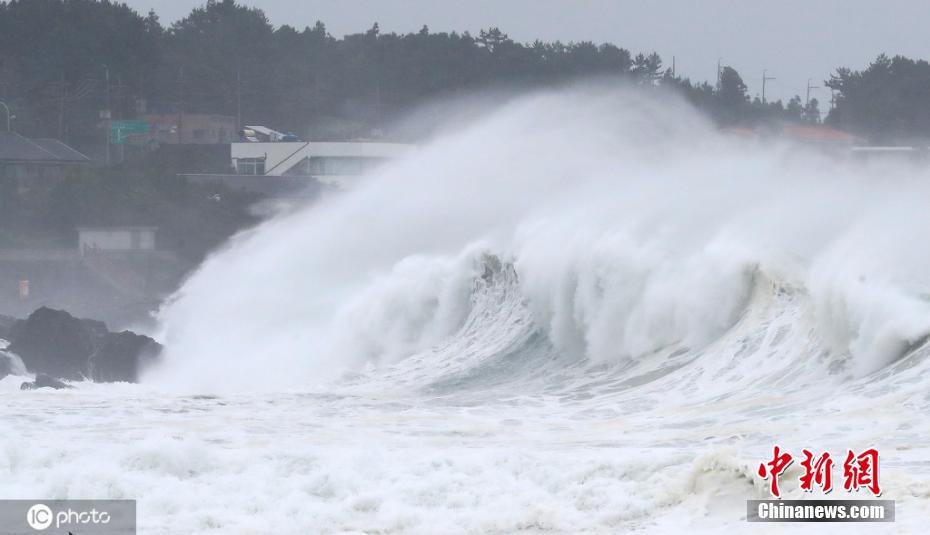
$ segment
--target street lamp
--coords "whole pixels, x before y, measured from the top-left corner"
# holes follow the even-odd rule
[[[11,132],[11,119],[15,119],[15,115],[11,114],[10,110],[6,103],[0,100],[0,105],[5,109],[7,118],[6,123],[6,128],[7,132]]]

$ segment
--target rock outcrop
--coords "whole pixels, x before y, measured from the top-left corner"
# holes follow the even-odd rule
[[[18,355],[29,372],[45,375],[54,380],[81,380],[87,378],[100,382],[137,381],[142,368],[158,359],[162,346],[150,338],[127,331],[112,334],[102,322],[75,318],[66,312],[43,307],[35,311],[25,320],[12,323],[9,335],[10,344],[7,350]]]
[[[161,346],[151,338],[136,334],[130,331],[124,331],[119,333],[109,333],[104,336],[89,360],[89,374],[91,379],[96,382],[137,382],[142,369],[155,361],[160,354]]]
[[[38,374],[33,382],[26,382],[22,383],[20,389],[23,390],[33,390],[41,388],[64,389],[68,389],[72,387],[45,374]]]
[[[47,374],[52,377],[73,380],[82,379],[86,374],[87,362],[95,348],[96,329],[66,312],[43,307],[32,313],[27,320],[17,323],[11,334],[11,343],[8,350],[19,355],[30,372]]]

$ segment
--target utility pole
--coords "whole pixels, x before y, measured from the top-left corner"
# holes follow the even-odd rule
[[[809,78],[807,82],[806,95],[805,107],[808,107],[810,102],[810,95],[811,89],[819,89],[819,86],[812,86],[811,83],[811,79]]]
[[[122,84],[121,76],[117,75],[117,83],[115,84],[116,94],[115,96],[117,113],[116,114],[118,120],[124,119],[123,113],[123,109],[125,105],[125,88],[127,87]]]
[[[380,74],[376,81],[376,88],[375,86],[376,94],[376,111],[378,123],[380,128],[382,113],[382,106],[381,85]]]
[[[721,87],[721,66],[722,58],[718,58],[717,67],[716,88],[718,92],[720,91]]]
[[[16,116],[12,116],[9,108],[6,103],[0,100],[0,105],[5,109],[7,118],[6,123],[6,127],[7,132],[11,132],[11,118]]]
[[[237,97],[237,133],[242,130],[241,103],[241,69],[237,69],[236,77],[237,85],[236,89]]]
[[[117,84],[115,85],[116,95],[115,93],[116,108],[117,112],[116,117],[119,122],[123,119],[124,95],[124,86],[122,83],[121,76],[117,74]],[[116,137],[119,151],[119,162],[123,162],[125,159],[125,145],[126,139],[123,140],[122,123],[118,123]],[[111,110],[111,119],[113,114]]]
[[[761,99],[763,104],[767,103],[765,95],[767,81],[774,80],[776,78],[767,76],[767,69],[764,69],[762,79],[762,94]]]
[[[178,144],[182,144],[183,120],[184,98],[184,70],[182,65],[180,68],[178,82],[178,95],[179,100],[178,105],[178,115],[177,136]]]
[[[58,138],[63,141],[64,135],[64,114],[66,90],[65,74],[63,70],[61,73],[59,91],[59,103]]]
[[[105,129],[106,149],[106,162],[108,166],[111,162],[110,147],[111,138],[110,140],[112,125],[112,114],[110,104],[110,77],[108,65],[103,65],[105,72],[105,96],[106,100],[105,119],[106,125]]]

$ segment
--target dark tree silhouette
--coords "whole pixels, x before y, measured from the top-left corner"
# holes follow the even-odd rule
[[[854,71],[847,68],[840,68],[824,83],[835,92],[835,106],[826,118],[829,124],[855,131],[878,141],[904,141],[930,137],[930,64],[923,60],[915,60],[899,56],[890,58],[882,53],[864,71]]]
[[[804,108],[798,96],[784,104],[750,101],[745,84],[736,69],[723,67],[717,87],[674,76],[656,53],[636,53],[608,43],[516,42],[497,26],[477,33],[433,33],[426,27],[409,34],[384,33],[376,22],[369,30],[335,39],[321,22],[302,28],[286,25],[274,28],[261,10],[229,0],[210,0],[165,29],[154,11],[143,16],[123,5],[104,0],[0,0],[0,96],[16,109],[16,129],[28,135],[62,137],[79,147],[99,145],[102,125],[98,117],[109,92],[110,106],[116,118],[133,118],[144,102],[148,112],[240,114],[244,123],[262,123],[312,139],[369,136],[426,99],[493,86],[527,89],[556,85],[582,77],[614,76],[640,86],[672,88],[723,125],[753,125],[763,121],[817,122],[820,114],[815,100]],[[837,107],[829,115],[832,123],[861,130],[875,124],[881,132],[927,130],[929,73],[925,62],[882,57],[862,74],[841,68],[829,83],[839,94]]]

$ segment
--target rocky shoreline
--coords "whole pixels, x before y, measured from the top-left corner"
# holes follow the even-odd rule
[[[35,380],[21,384],[23,390],[41,388],[70,388],[64,381],[90,380],[96,382],[138,382],[141,372],[160,358],[162,346],[151,338],[129,331],[111,332],[103,322],[77,318],[64,311],[44,307],[36,310],[25,321],[0,315],[0,338],[10,343],[4,350],[0,345],[0,378],[12,374],[23,366],[28,373],[35,374]]]

